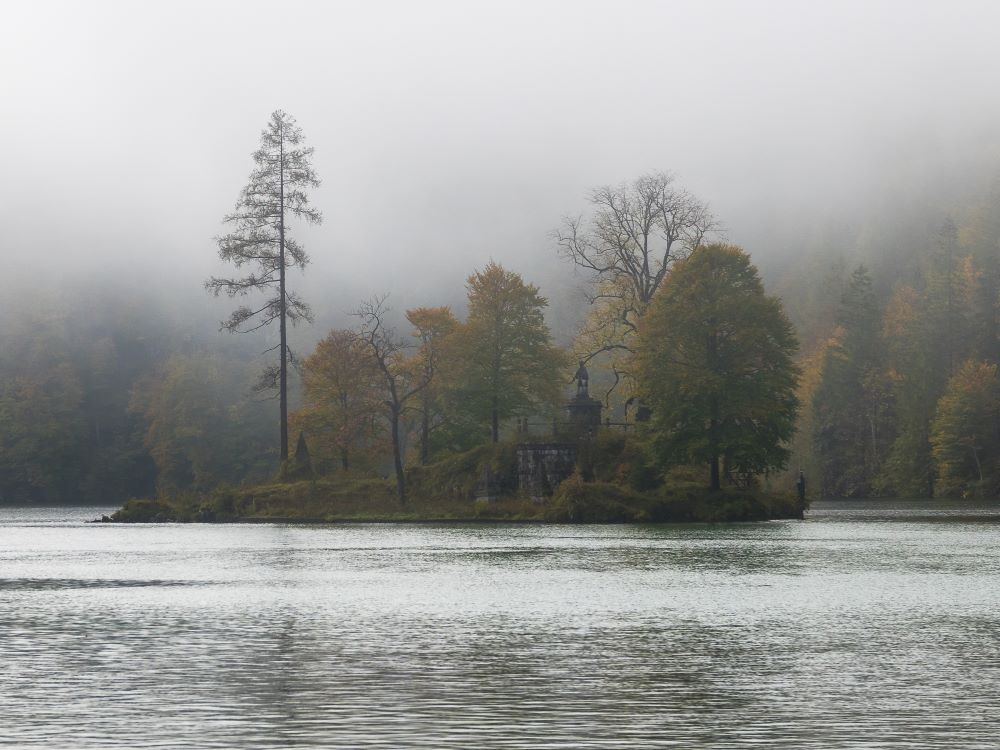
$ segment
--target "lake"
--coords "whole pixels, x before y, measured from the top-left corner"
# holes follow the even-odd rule
[[[85,525],[109,508],[0,508],[0,747],[100,748],[650,748],[997,748],[1000,739],[1000,509],[970,503],[817,503],[804,521],[684,526],[387,525]]]

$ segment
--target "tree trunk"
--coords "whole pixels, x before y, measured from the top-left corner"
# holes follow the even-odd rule
[[[342,468],[346,472],[349,468],[348,453],[348,448],[341,448],[340,454]]]
[[[492,401],[491,420],[492,441],[494,444],[499,442],[499,430],[498,407],[498,399],[495,394]]]
[[[391,410],[391,431],[393,450],[393,457],[396,476],[397,494],[401,505],[406,506],[406,499],[405,476],[402,461],[399,428],[399,407],[393,406]]]
[[[425,392],[422,401],[421,442],[421,454],[420,458],[422,466],[429,464],[429,434],[430,430],[429,421],[429,409],[430,411],[429,399]]]
[[[492,438],[492,442],[495,444],[499,442],[499,402],[500,374],[502,361],[500,341],[499,339],[500,321],[497,320],[494,335],[497,339],[494,343],[494,356],[492,378],[491,426]]]
[[[284,224],[284,174],[283,131],[282,127],[280,146],[279,162],[279,272],[280,362],[279,386],[280,418],[280,461],[285,462],[288,458],[288,436],[287,369],[286,283]]]
[[[716,423],[713,418],[710,425],[710,430],[713,434],[712,441],[710,463],[710,490],[717,491],[721,489],[719,455],[718,449],[715,444],[714,435],[716,428]]]
[[[719,459],[720,452],[718,431],[719,423],[719,408],[717,396],[712,396],[710,403],[709,441],[710,453],[710,490],[715,491],[721,490]],[[714,374],[718,371],[717,352],[718,341],[714,332],[708,336],[707,348],[709,371]]]
[[[982,466],[978,454],[978,449],[974,446],[970,446],[971,451],[975,461],[977,469],[980,485],[982,485],[984,478]]]

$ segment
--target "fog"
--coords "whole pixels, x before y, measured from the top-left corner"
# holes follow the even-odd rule
[[[663,168],[713,207],[730,240],[747,248],[767,272],[793,261],[811,235],[858,223],[871,205],[899,197],[970,189],[990,176],[998,154],[1000,56],[995,48],[1000,8],[989,2],[838,2],[731,2],[261,3],[242,2],[41,2],[5,4],[0,43],[0,140],[5,144],[0,196],[6,286],[117,280],[175,299],[208,302],[200,284],[218,267],[214,240],[251,168],[250,155],[271,110],[285,108],[302,126],[324,185],[312,194],[325,219],[320,227],[295,227],[314,263],[291,283],[304,290],[323,325],[335,320],[364,297],[389,290],[397,307],[461,301],[465,276],[492,258],[525,275],[558,302],[577,281],[549,235],[564,215],[585,212],[587,189]]]

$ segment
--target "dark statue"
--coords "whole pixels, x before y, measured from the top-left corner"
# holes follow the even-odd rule
[[[585,397],[589,396],[588,386],[589,376],[585,366],[584,361],[581,360],[575,376],[577,383],[577,397]]]

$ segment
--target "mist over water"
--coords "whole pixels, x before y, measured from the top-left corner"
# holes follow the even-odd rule
[[[999,4],[985,0],[807,3],[722,1],[336,2],[45,0],[6,3],[0,23],[0,693],[0,747],[561,747],[994,748],[998,734],[1000,521],[996,505],[881,500],[816,505],[804,522],[670,526],[83,524],[113,508],[51,509],[19,505],[178,496],[203,520],[238,509],[227,489],[273,480],[279,463],[277,407],[255,383],[278,343],[277,325],[241,338],[218,330],[235,305],[205,292],[205,279],[234,272],[219,260],[216,239],[252,167],[251,155],[272,111],[285,109],[302,128],[322,185],[309,194],[323,225],[290,225],[312,260],[288,285],[312,306],[316,321],[290,331],[297,365],[333,327],[356,326],[359,302],[389,293],[386,323],[407,336],[406,309],[446,305],[465,320],[468,275],[494,261],[539,287],[548,302],[538,336],[568,350],[586,313],[586,277],[557,252],[556,227],[590,210],[590,190],[663,170],[715,212],[724,240],[745,247],[796,329],[803,384],[786,488],[803,469],[812,496],[980,493],[995,501],[1000,465],[993,454],[936,485],[946,448],[970,444],[966,428],[937,429],[962,360],[994,379],[1000,344],[1000,103]],[[380,487],[388,449],[362,436],[337,468],[307,486]],[[605,463],[619,488],[661,479],[642,452],[621,450]],[[577,358],[553,359],[540,372],[557,384],[537,415],[546,431]],[[589,394],[604,396],[611,374],[595,360]],[[432,457],[468,456],[474,431]],[[314,430],[309,436],[316,466],[335,461]],[[304,399],[294,367],[289,398],[294,422]],[[461,375],[472,346],[442,361]],[[448,410],[471,400],[445,383]],[[465,487],[446,474],[426,492]],[[417,432],[412,401],[402,446]],[[373,405],[363,425],[386,418]]]
[[[41,2],[7,7],[0,52],[0,136],[9,148],[0,189],[5,228],[2,252],[17,286],[91,285],[111,278],[210,309],[200,290],[203,279],[218,269],[213,241],[251,166],[249,156],[270,111],[280,107],[295,115],[316,152],[315,167],[325,183],[313,196],[326,219],[321,227],[295,227],[314,261],[304,277],[292,280],[314,304],[323,331],[370,294],[392,292],[400,306],[462,302],[464,277],[494,258],[542,286],[559,314],[572,315],[573,272],[557,255],[549,233],[564,215],[583,213],[588,189],[664,168],[715,209],[731,241],[744,245],[772,276],[821,239],[849,253],[857,229],[875,207],[933,195],[940,205],[962,190],[979,190],[997,162],[998,100],[989,93],[1000,72],[993,34],[1000,12],[993,3],[848,2],[824,7],[793,2],[747,3],[526,3],[284,3],[280,13],[260,2],[140,4],[121,2]]]

